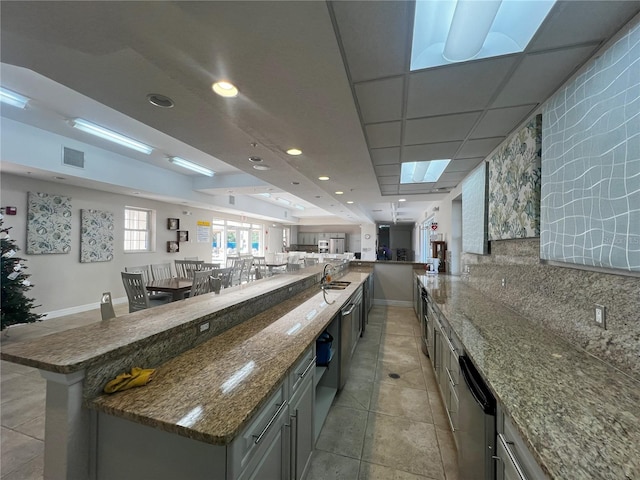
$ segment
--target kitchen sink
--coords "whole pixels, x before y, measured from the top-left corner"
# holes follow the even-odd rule
[[[328,283],[324,284],[323,288],[326,289],[344,290],[351,282],[347,281],[333,281]]]

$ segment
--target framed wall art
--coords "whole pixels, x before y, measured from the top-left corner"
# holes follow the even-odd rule
[[[167,228],[170,230],[179,230],[180,226],[180,222],[178,218],[168,218],[167,223]]]
[[[176,241],[167,241],[167,252],[170,253],[175,253],[179,252],[179,243]]]
[[[189,240],[189,233],[188,231],[180,230],[177,233],[177,241],[180,242],[188,242]]]

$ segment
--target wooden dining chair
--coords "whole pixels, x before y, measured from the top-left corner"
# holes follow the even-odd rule
[[[260,257],[253,256],[253,271],[255,279],[264,278],[268,276],[268,270],[266,264],[266,259],[264,256]]]
[[[199,295],[209,293],[211,292],[211,284],[210,279],[214,271],[212,270],[200,270],[193,272],[193,281],[189,297],[193,297]]]
[[[202,265],[204,264],[204,261],[182,260],[175,260],[175,265],[178,277],[183,278],[192,278],[194,272],[202,269]]]
[[[212,276],[221,279],[221,288],[227,288],[231,286],[231,279],[233,270],[230,266],[226,268],[221,268],[213,271]]]
[[[152,264],[151,267],[152,276],[154,280],[169,279],[173,277],[173,275],[171,267],[171,263],[165,263],[161,264]]]
[[[150,299],[146,289],[146,282],[144,282],[143,275],[142,273],[135,273],[121,272],[123,283],[129,302],[129,313],[167,303],[168,301],[161,299]]]
[[[202,269],[205,270],[215,270],[220,268],[222,264],[218,263],[206,263],[206,262],[202,264]]]
[[[141,273],[143,276],[144,286],[148,285],[151,278],[149,265],[143,265],[145,266],[131,267],[125,267],[125,272],[130,273]],[[148,294],[150,300],[161,300],[167,302],[171,300],[171,295],[165,292],[152,292]]]

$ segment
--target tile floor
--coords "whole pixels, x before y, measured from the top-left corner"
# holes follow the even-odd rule
[[[355,352],[347,385],[336,398],[321,432],[306,480],[376,480],[457,479],[456,450],[429,361],[419,350],[419,326],[412,308],[375,306],[370,313],[368,327]],[[1,436],[0,480],[42,480],[44,425],[45,382],[35,369],[2,361],[0,366]],[[11,328],[2,339],[3,345],[41,336],[99,320],[98,310]],[[115,306],[118,315],[128,311],[125,304]],[[399,374],[399,379],[390,378],[389,373]]]

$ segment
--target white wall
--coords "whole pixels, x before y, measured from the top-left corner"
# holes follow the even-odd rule
[[[375,224],[371,223],[372,224],[365,224],[361,225],[361,260],[376,261],[376,249],[377,229]],[[368,234],[369,238],[366,238]]]
[[[231,216],[208,210],[188,208],[192,215],[182,214],[186,209],[181,205],[174,205],[133,196],[121,195],[45,181],[3,173],[0,181],[2,206],[15,206],[18,210],[16,216],[4,216],[4,226],[13,227],[9,233],[21,250],[18,255],[26,259],[27,272],[34,286],[29,293],[41,307],[34,311],[41,313],[50,312],[98,303],[102,292],[111,291],[114,298],[126,297],[119,273],[126,267],[169,262],[189,256],[207,260],[211,260],[211,243],[196,243],[196,225],[199,220],[211,221],[214,216],[218,218],[236,218]],[[71,196],[72,214],[71,252],[67,254],[26,255],[27,195],[28,191]],[[109,262],[80,263],[80,209],[95,209],[109,211],[114,214],[115,231],[114,260]],[[124,253],[123,242],[124,206],[147,208],[156,210],[156,251],[148,253]],[[176,231],[166,230],[167,218],[180,218],[180,230],[189,230],[189,242],[180,242],[180,252],[173,254],[166,253],[166,241],[176,240]]]

